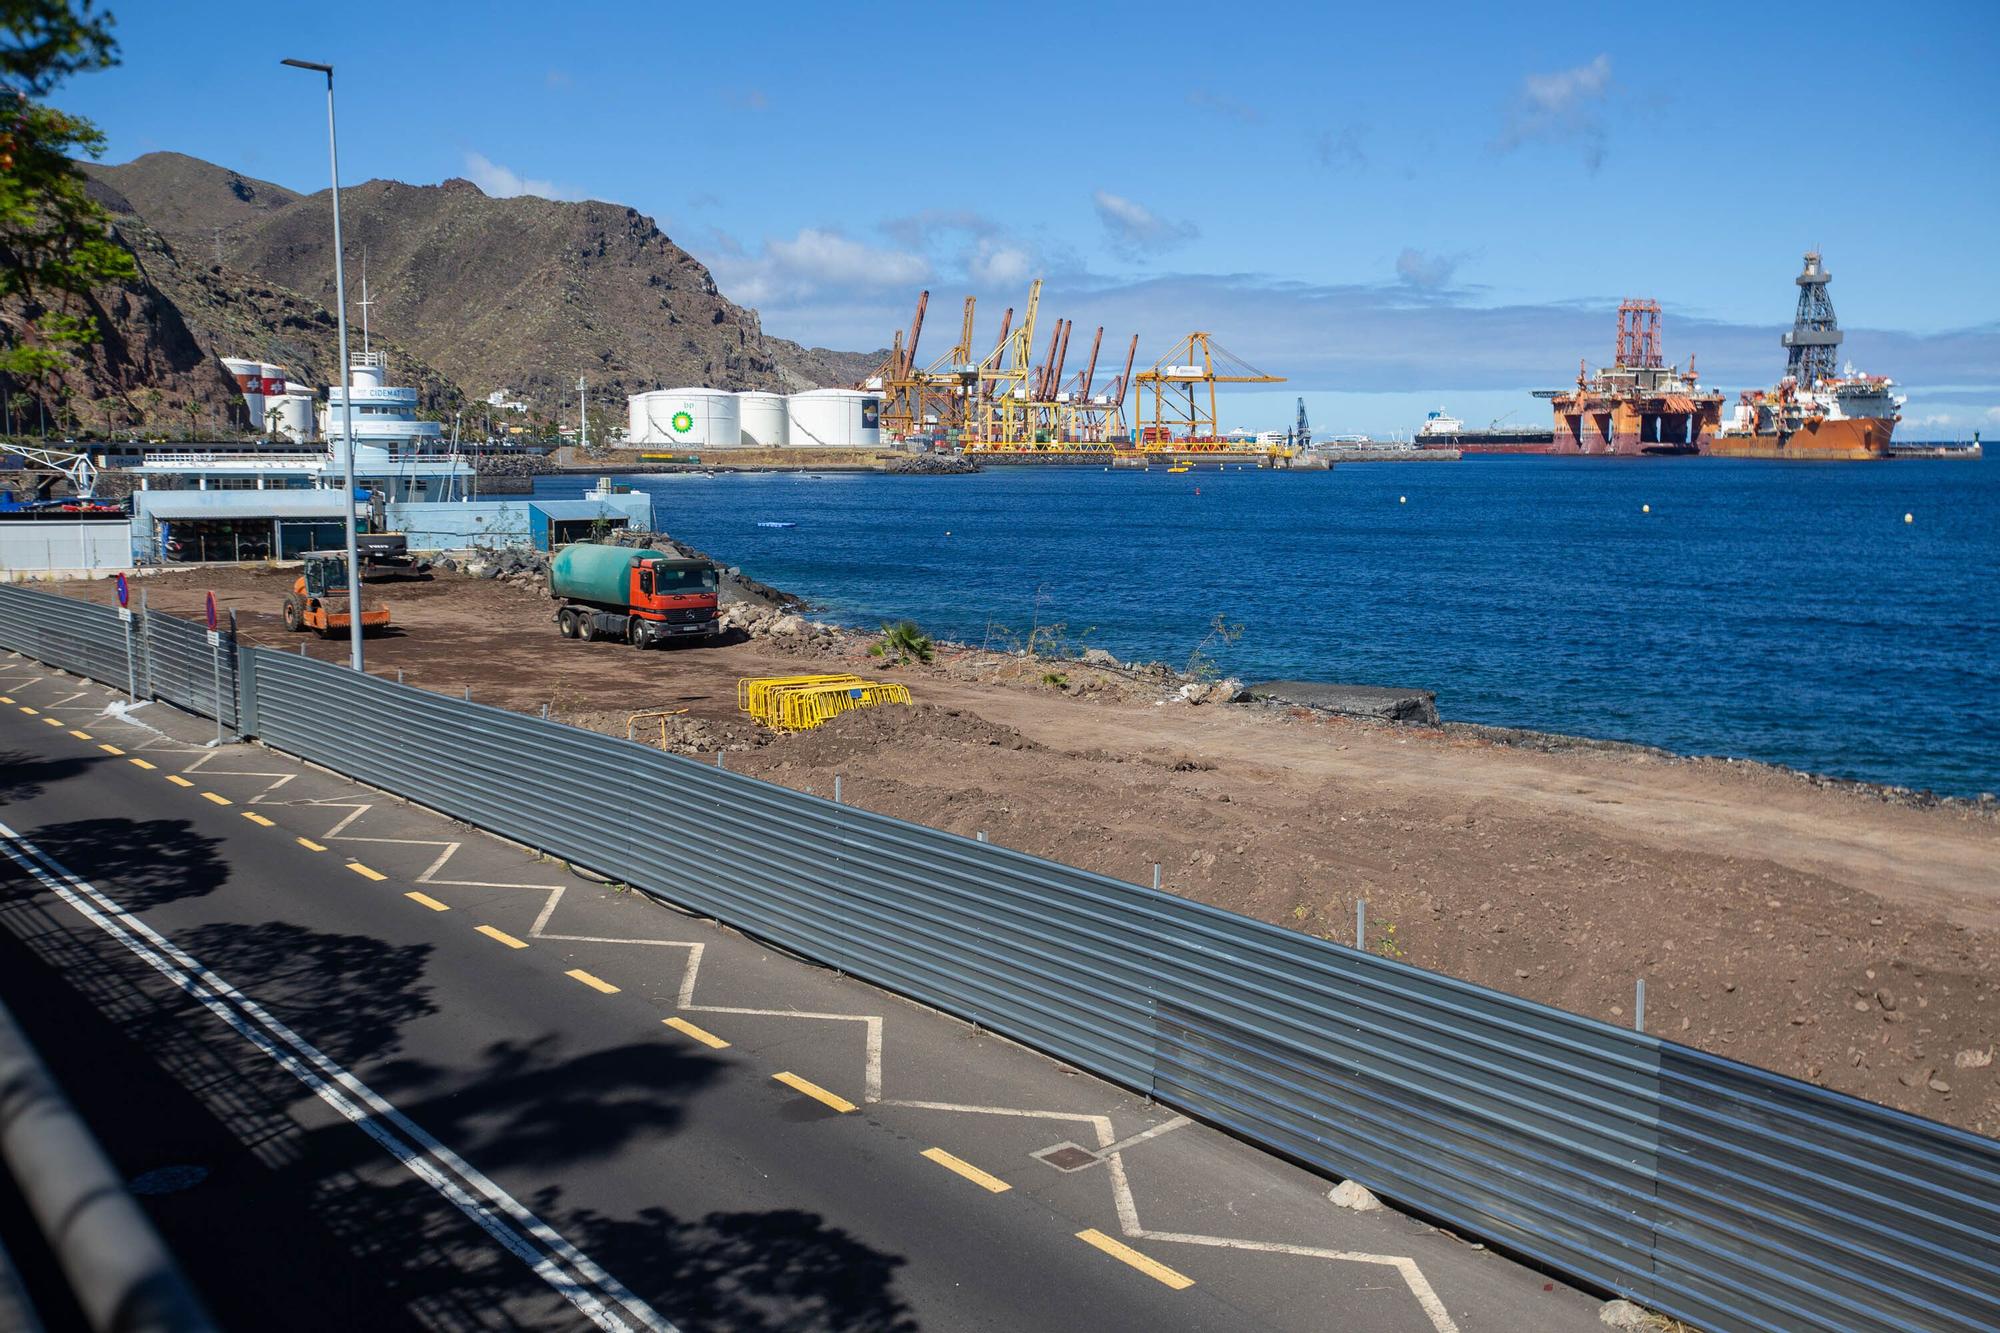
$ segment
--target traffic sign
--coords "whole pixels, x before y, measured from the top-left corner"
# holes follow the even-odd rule
[[[218,617],[216,600],[212,591],[206,594],[206,625],[209,631],[215,631],[218,627]]]
[[[126,575],[122,572],[116,575],[115,582],[117,600],[120,607],[126,607],[129,603],[129,585]]]

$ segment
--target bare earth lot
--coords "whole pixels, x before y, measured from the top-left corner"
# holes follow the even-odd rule
[[[850,715],[802,737],[772,738],[734,711],[736,678],[816,669],[883,673],[861,636],[761,637],[723,646],[648,652],[558,638],[546,599],[503,583],[443,574],[435,582],[381,586],[397,628],[369,645],[370,666],[416,685],[562,718],[622,735],[631,712],[687,708],[668,725],[671,744],[697,753],[728,745],[730,767],[801,789],[829,792],[836,773],[850,802],[1145,883],[1157,861],[1170,891],[1303,930],[1351,942],[1356,897],[1369,901],[1369,947],[1413,963],[1615,1022],[1630,1022],[1634,978],[1646,978],[1649,1031],[1993,1136],[2000,1126],[2000,825],[1990,808],[1901,806],[1762,766],[1587,749],[1540,752],[1453,733],[1341,721],[1250,706],[1160,704],[1161,685],[1070,665],[1062,688],[1040,682],[1045,665],[967,651],[899,671],[919,706]],[[197,617],[205,589],[238,613],[245,639],[344,661],[346,644],[286,634],[276,615],[293,572],[240,569],[143,579],[154,608]],[[65,585],[68,594],[109,603],[109,583]]]

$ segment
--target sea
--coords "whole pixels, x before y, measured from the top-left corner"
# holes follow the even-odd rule
[[[1443,462],[1342,464],[1324,472],[994,466],[976,475],[739,474],[619,477],[654,496],[656,527],[751,576],[808,598],[821,617],[863,628],[907,618],[938,638],[1005,647],[1104,648],[1124,660],[1206,661],[1242,680],[1306,679],[1433,689],[1443,718],[1640,743],[1683,753],[1756,759],[1812,772],[1968,796],[2000,787],[2000,459],[1833,464],[1691,459],[1569,459],[1526,456]],[[537,478],[538,496],[579,496],[589,478]]]

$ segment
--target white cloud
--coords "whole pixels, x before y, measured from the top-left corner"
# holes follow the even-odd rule
[[[1034,257],[1024,248],[999,241],[991,237],[981,237],[964,257],[964,267],[969,277],[977,284],[999,286],[1014,286],[1026,281],[1035,267]]]
[[[469,178],[488,195],[499,198],[527,195],[554,200],[574,200],[582,197],[580,192],[558,185],[551,180],[525,177],[477,152],[465,153],[465,165]]]
[[[1605,134],[1601,111],[1611,87],[1612,66],[1608,54],[1600,54],[1587,63],[1551,73],[1526,75],[1495,144],[1501,152],[1511,151],[1530,141],[1573,142],[1581,144],[1587,169],[1594,173],[1601,165],[1605,152]]]
[[[1411,287],[1426,291],[1434,291],[1449,286],[1460,261],[1459,257],[1437,253],[1429,253],[1405,246],[1398,257],[1394,267],[1402,280]]]
[[[796,302],[830,293],[839,294],[914,287],[930,278],[931,266],[924,256],[906,251],[873,247],[831,230],[803,228],[792,238],[765,241],[761,253],[752,255],[725,237],[719,239],[721,252],[710,261],[720,287],[733,300],[754,306],[773,301]]]
[[[1133,200],[1099,189],[1093,195],[1094,207],[1115,248],[1126,255],[1167,250],[1191,239],[1199,233],[1193,224],[1165,219]]]

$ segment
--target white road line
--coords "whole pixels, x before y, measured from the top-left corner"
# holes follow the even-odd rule
[[[675,1328],[501,1188],[404,1116],[401,1112],[226,982],[9,827],[0,822],[0,852],[251,1042],[445,1197],[601,1329],[628,1331],[635,1326],[599,1297],[607,1297],[651,1333],[675,1333]]]

